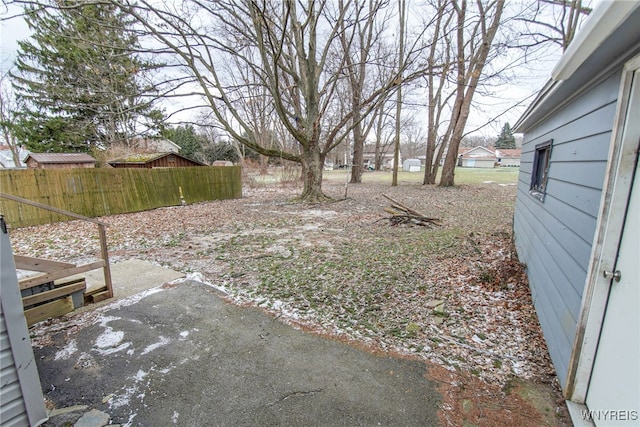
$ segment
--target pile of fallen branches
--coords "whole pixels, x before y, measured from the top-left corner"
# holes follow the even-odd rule
[[[441,225],[440,219],[428,217],[417,211],[406,206],[388,196],[383,194],[385,198],[392,202],[391,206],[384,208],[384,211],[392,215],[387,218],[392,226],[401,225],[409,225],[426,226]]]

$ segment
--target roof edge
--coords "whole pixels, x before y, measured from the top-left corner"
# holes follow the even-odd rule
[[[570,44],[552,71],[552,79],[556,81],[568,79],[601,44],[640,6],[640,2],[632,1],[616,1],[606,0],[601,3],[586,20],[584,25]]]
[[[529,120],[534,112],[544,101],[549,95],[555,91],[560,83],[551,79],[550,79],[540,91],[532,103],[528,107],[513,126],[511,130],[515,133],[523,133],[525,125]]]

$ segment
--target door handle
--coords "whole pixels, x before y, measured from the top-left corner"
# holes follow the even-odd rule
[[[619,270],[613,271],[615,272],[604,270],[603,273],[604,278],[608,279],[612,279],[618,282],[621,280],[621,273]]]

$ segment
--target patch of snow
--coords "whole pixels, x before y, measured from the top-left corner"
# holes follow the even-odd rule
[[[230,294],[229,290],[225,287],[221,285],[217,285],[207,281],[202,273],[196,272],[192,273],[188,273],[185,279],[177,279],[171,283],[181,283],[187,280],[193,280],[203,284],[211,287],[227,295]]]
[[[73,354],[78,351],[78,349],[77,344],[75,340],[72,340],[62,349],[57,352],[54,358],[54,360],[66,359],[68,358]]]
[[[142,381],[147,375],[147,373],[141,370],[138,370],[138,371],[134,377],[132,378],[137,382]]]
[[[512,371],[513,371],[515,375],[519,376],[523,374],[523,363],[520,361],[515,360],[513,361],[512,362]]]
[[[283,258],[289,258],[293,255],[292,254],[291,250],[283,246],[279,245],[275,244],[277,245],[273,245],[266,249],[267,254],[268,253],[272,253],[280,256]]]
[[[172,416],[172,420],[173,424],[177,424],[178,422],[179,413],[176,411],[174,411]]]
[[[329,210],[318,210],[310,209],[302,212],[301,211],[301,216],[306,217],[324,218],[325,217],[334,217],[338,215],[337,212]]]
[[[108,305],[101,307],[103,311],[111,310],[129,306],[137,303],[141,300],[146,297],[163,291],[164,289],[162,287],[158,286],[130,296],[114,302]]]
[[[103,327],[108,327],[108,323],[112,321],[118,320],[122,319],[120,317],[110,316],[101,316],[96,320],[95,324],[96,323]]]
[[[100,349],[96,350],[102,355],[107,355],[115,353],[121,351],[125,350],[131,346],[131,342],[127,342],[122,344],[117,347],[115,347],[107,349]]]
[[[146,347],[141,353],[141,355],[145,355],[156,349],[165,345],[169,343],[171,341],[167,338],[162,336],[159,337],[160,341],[159,342],[152,344]]]
[[[183,331],[179,334],[181,338],[182,339],[186,339],[189,335],[189,331]]]
[[[137,413],[132,413],[129,417],[128,421],[124,425],[124,427],[131,427],[133,420],[137,415]]]
[[[122,340],[124,337],[124,331],[115,331],[111,328],[107,328],[96,340],[95,344],[98,348],[103,349],[112,347],[116,347]]]
[[[130,342],[121,343],[124,337],[124,331],[115,331],[112,327],[108,326],[108,323],[114,320],[118,320],[121,318],[110,316],[101,316],[96,323],[105,328],[104,332],[97,337],[94,346],[97,352],[103,355],[113,354],[114,353],[125,350],[131,346]]]
[[[114,395],[110,401],[109,400],[109,405],[110,409],[113,409],[118,408],[124,406],[128,406],[130,403],[130,399],[132,392],[131,388],[127,388],[125,393],[121,395]]]

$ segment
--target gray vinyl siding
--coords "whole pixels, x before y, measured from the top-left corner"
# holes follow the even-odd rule
[[[593,87],[552,115],[526,131],[523,146],[514,221],[515,241],[520,260],[526,267],[535,306],[560,383],[565,384],[587,273],[607,163],[620,79],[619,71]],[[528,194],[536,145],[553,138],[545,198],[543,202]]]
[[[0,306],[0,405],[0,425],[5,426],[27,426],[29,423],[24,402],[10,343],[4,315]]]
[[[22,305],[12,250],[8,234],[0,226],[0,426],[37,426],[43,423],[47,418],[43,395]]]

